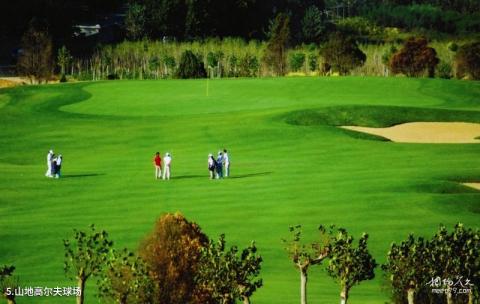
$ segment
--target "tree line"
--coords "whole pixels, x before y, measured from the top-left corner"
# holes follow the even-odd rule
[[[99,46],[92,56],[85,58],[74,57],[64,45],[58,50],[54,61],[52,41],[45,32],[31,27],[23,37],[23,51],[18,61],[17,67],[20,74],[29,77],[32,81],[48,79],[55,70],[61,74],[61,81],[67,81],[67,76],[81,80],[188,78],[223,77],[248,77],[283,76],[289,73],[299,73],[303,75],[348,75],[353,73],[359,75],[384,76],[401,74],[410,77],[422,77],[459,78],[480,79],[480,42],[472,42],[459,45],[451,43],[445,49],[447,56],[443,55],[441,60],[436,49],[432,47],[425,37],[410,37],[401,44],[393,43],[375,47],[373,54],[364,51],[372,46],[359,44],[357,36],[340,32],[335,32],[328,36],[325,42],[318,44],[314,43],[293,48],[289,45],[290,35],[290,17],[280,12],[274,20],[270,28],[267,41],[263,42],[252,40],[248,42],[238,38],[212,39],[188,42],[171,42],[143,40],[134,42],[126,41],[120,44]]]
[[[64,44],[72,43],[73,25],[83,22],[97,22],[104,15],[121,12],[125,14],[125,38],[136,40],[146,38],[155,40],[167,37],[180,41],[213,37],[237,37],[247,39],[266,40],[271,23],[280,12],[290,17],[289,28],[291,32],[293,45],[314,42],[336,30],[339,20],[355,17],[363,18],[380,27],[397,27],[408,30],[420,29],[453,34],[474,34],[480,31],[480,2],[473,0],[425,0],[421,1],[407,0],[201,0],[105,0],[101,1],[89,0],[75,0],[71,1],[57,0],[20,0],[3,2],[0,12],[0,40],[17,40],[28,28],[29,22],[34,20],[48,29],[53,39],[55,48]]]
[[[85,284],[95,278],[99,297],[103,301],[119,303],[167,303],[171,304],[204,303],[234,304],[238,301],[248,304],[252,296],[263,284],[260,274],[262,259],[254,242],[243,249],[226,245],[225,235],[220,235],[217,240],[209,239],[196,223],[190,222],[180,214],[164,214],[158,219],[152,231],[141,241],[138,251],[134,252],[127,249],[117,250],[106,231],[99,231],[92,225],[87,231],[75,230],[72,238],[64,240],[65,256],[64,268],[66,276],[77,282],[81,295],[76,297],[77,304],[85,303]],[[480,266],[480,231],[468,228],[459,223],[450,232],[443,224],[431,238],[416,237],[411,233],[404,241],[391,243],[385,264],[380,265],[389,295],[393,303],[445,303],[449,304],[464,303],[472,304],[479,300]],[[300,303],[307,304],[307,292],[308,274],[312,267],[325,266],[326,273],[339,284],[340,304],[347,304],[353,287],[364,281],[373,279],[378,263],[368,249],[369,234],[363,233],[357,241],[345,228],[319,225],[316,238],[307,242],[300,225],[290,227],[290,237],[282,240],[288,256],[300,274]],[[15,295],[5,291],[20,286],[20,281],[14,274],[15,266],[5,265],[0,268],[0,290],[10,304],[15,303]]]

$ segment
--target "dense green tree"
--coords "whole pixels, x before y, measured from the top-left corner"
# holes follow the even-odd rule
[[[110,255],[107,261],[98,284],[99,292],[100,296],[105,299],[110,299],[119,304],[136,303],[140,304],[153,302],[154,287],[146,266],[142,259],[126,249],[119,251],[113,250]]]
[[[465,285],[468,279],[469,285],[462,288],[472,289],[469,295],[469,304],[474,302],[474,294],[478,293],[478,288],[480,281],[480,231],[466,228],[460,223],[455,225],[454,230],[449,233],[444,225],[441,226],[433,237],[431,243],[431,263],[435,266],[431,277],[438,277],[442,279],[442,286],[446,289],[455,287],[460,288]],[[455,299],[455,294],[452,292],[446,292],[446,299],[448,304],[453,304]],[[456,284],[458,281],[460,285]]]
[[[294,71],[298,71],[302,69],[304,65],[305,61],[305,54],[301,52],[294,52],[289,55],[289,65],[291,70]]]
[[[283,240],[285,247],[285,249],[295,266],[300,271],[300,294],[301,304],[307,304],[307,293],[308,271],[311,266],[318,265],[322,263],[329,255],[330,251],[330,234],[323,226],[319,226],[319,238],[312,242],[305,242],[302,238],[302,228],[300,224],[289,228],[291,235],[291,239]]]
[[[404,74],[410,77],[417,77],[427,73],[429,77],[433,77],[435,73],[435,69],[439,61],[435,49],[428,47],[428,41],[424,38],[415,38],[413,37],[408,39],[400,50],[391,57],[389,65],[393,73],[397,74],[400,73]]]
[[[206,37],[214,31],[214,28],[212,28],[212,21],[211,10],[210,6],[212,5],[211,0],[185,0],[187,9],[185,24],[185,37],[189,39]]]
[[[17,64],[17,69],[20,75],[28,77],[32,83],[36,81],[40,82],[49,78],[53,72],[52,55],[52,41],[48,34],[44,31],[36,29],[32,23],[30,27],[22,38],[22,51]]]
[[[351,70],[364,64],[366,60],[366,56],[359,48],[357,43],[354,38],[345,35],[341,33],[335,33],[330,38],[322,47],[320,53],[323,57],[326,64],[335,72],[345,75]]]
[[[139,255],[145,262],[149,270],[151,279],[153,280],[155,289],[155,303],[183,304],[188,303],[208,303],[208,295],[196,281],[201,256],[202,248],[208,246],[209,240],[197,224],[190,222],[180,214],[166,214],[158,219],[153,230],[143,241],[140,246]]]
[[[126,13],[125,20],[125,27],[127,38],[133,40],[138,40],[143,38],[145,34],[145,6],[137,3],[130,4]]]
[[[88,279],[93,276],[98,276],[102,271],[108,259],[108,255],[114,243],[108,239],[108,233],[105,231],[96,231],[95,226],[91,224],[89,232],[74,229],[74,233],[73,240],[64,240],[65,257],[64,268],[65,274],[71,278],[77,280],[80,291],[80,296],[77,297],[77,304],[84,304],[85,285]]]
[[[275,74],[281,76],[285,75],[286,71],[286,51],[290,38],[289,19],[288,15],[282,13],[277,15],[271,24],[269,32],[269,38],[265,52],[264,59],[266,63],[270,66]]]
[[[145,7],[146,26],[149,32],[151,38],[157,38],[170,37],[180,39],[184,38],[187,8],[184,0],[142,0],[140,1]]]
[[[407,239],[399,244],[392,244],[387,256],[387,262],[381,268],[386,272],[387,278],[392,288],[392,294],[393,300],[397,303],[402,303],[406,298],[409,304],[414,304],[418,292],[425,289],[426,283],[430,278],[431,271],[430,250],[428,242],[421,238],[416,239],[411,233]]]
[[[250,303],[250,298],[255,291],[262,286],[262,280],[257,278],[260,272],[262,259],[257,253],[257,249],[254,243],[240,252],[240,256],[238,247],[233,246],[228,249],[226,247],[225,236],[222,234],[216,244],[211,241],[207,247],[202,250],[202,257],[200,262],[199,273],[197,277],[198,283],[203,286],[207,292],[211,294],[216,303],[230,304],[234,304],[237,299],[242,300],[244,304]]]
[[[322,33],[323,35],[325,28],[323,14],[317,6],[311,6],[306,10],[301,22],[302,28],[302,38],[303,42],[308,43],[318,43],[321,39]]]
[[[460,47],[457,52],[455,56],[455,62],[457,69],[457,77],[462,78],[468,76],[479,81],[480,77],[480,42],[474,42],[472,43],[468,43]]]
[[[375,276],[374,270],[377,265],[375,260],[370,253],[367,246],[368,234],[364,233],[360,238],[356,247],[354,244],[353,239],[344,228],[339,228],[337,232],[334,236],[329,246],[329,261],[327,269],[330,276],[338,281],[340,285],[340,303],[345,304],[348,302],[349,294],[351,288],[365,280],[372,280]]]
[[[246,53],[240,60],[238,67],[238,76],[245,77],[254,77],[258,76],[259,72],[260,64],[256,56],[252,54],[251,54]]]
[[[6,298],[8,304],[16,304],[14,289],[19,286],[18,280],[13,274],[16,267],[12,266],[5,265],[0,267],[0,295]]]

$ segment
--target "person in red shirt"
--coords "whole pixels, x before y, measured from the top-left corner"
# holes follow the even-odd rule
[[[156,152],[153,162],[155,167],[155,179],[160,179],[162,175],[162,160],[159,152]]]

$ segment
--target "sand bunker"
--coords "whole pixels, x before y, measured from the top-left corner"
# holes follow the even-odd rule
[[[462,183],[463,185],[473,188],[477,190],[480,190],[480,183]]]
[[[480,124],[474,123],[452,122],[413,122],[398,125],[386,128],[377,128],[350,126],[342,126],[341,128],[380,136],[389,139],[394,142],[407,143],[479,143],[480,140],[475,138],[480,136]]]

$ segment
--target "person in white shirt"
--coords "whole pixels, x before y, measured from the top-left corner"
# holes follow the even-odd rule
[[[214,179],[215,175],[214,173],[216,168],[216,162],[213,156],[213,154],[209,154],[208,157],[208,168],[210,176],[210,179]]]
[[[227,177],[229,176],[230,170],[229,172],[230,164],[229,157],[226,149],[224,149],[223,157],[224,165],[225,169],[224,176]]]
[[[171,175],[171,164],[172,158],[170,154],[170,153],[167,152],[163,160],[164,162],[163,179],[164,181],[165,179],[169,180]]]
[[[45,174],[46,177],[53,177],[52,170],[52,166],[53,154],[54,156],[53,150],[50,150],[47,155],[47,170]]]

